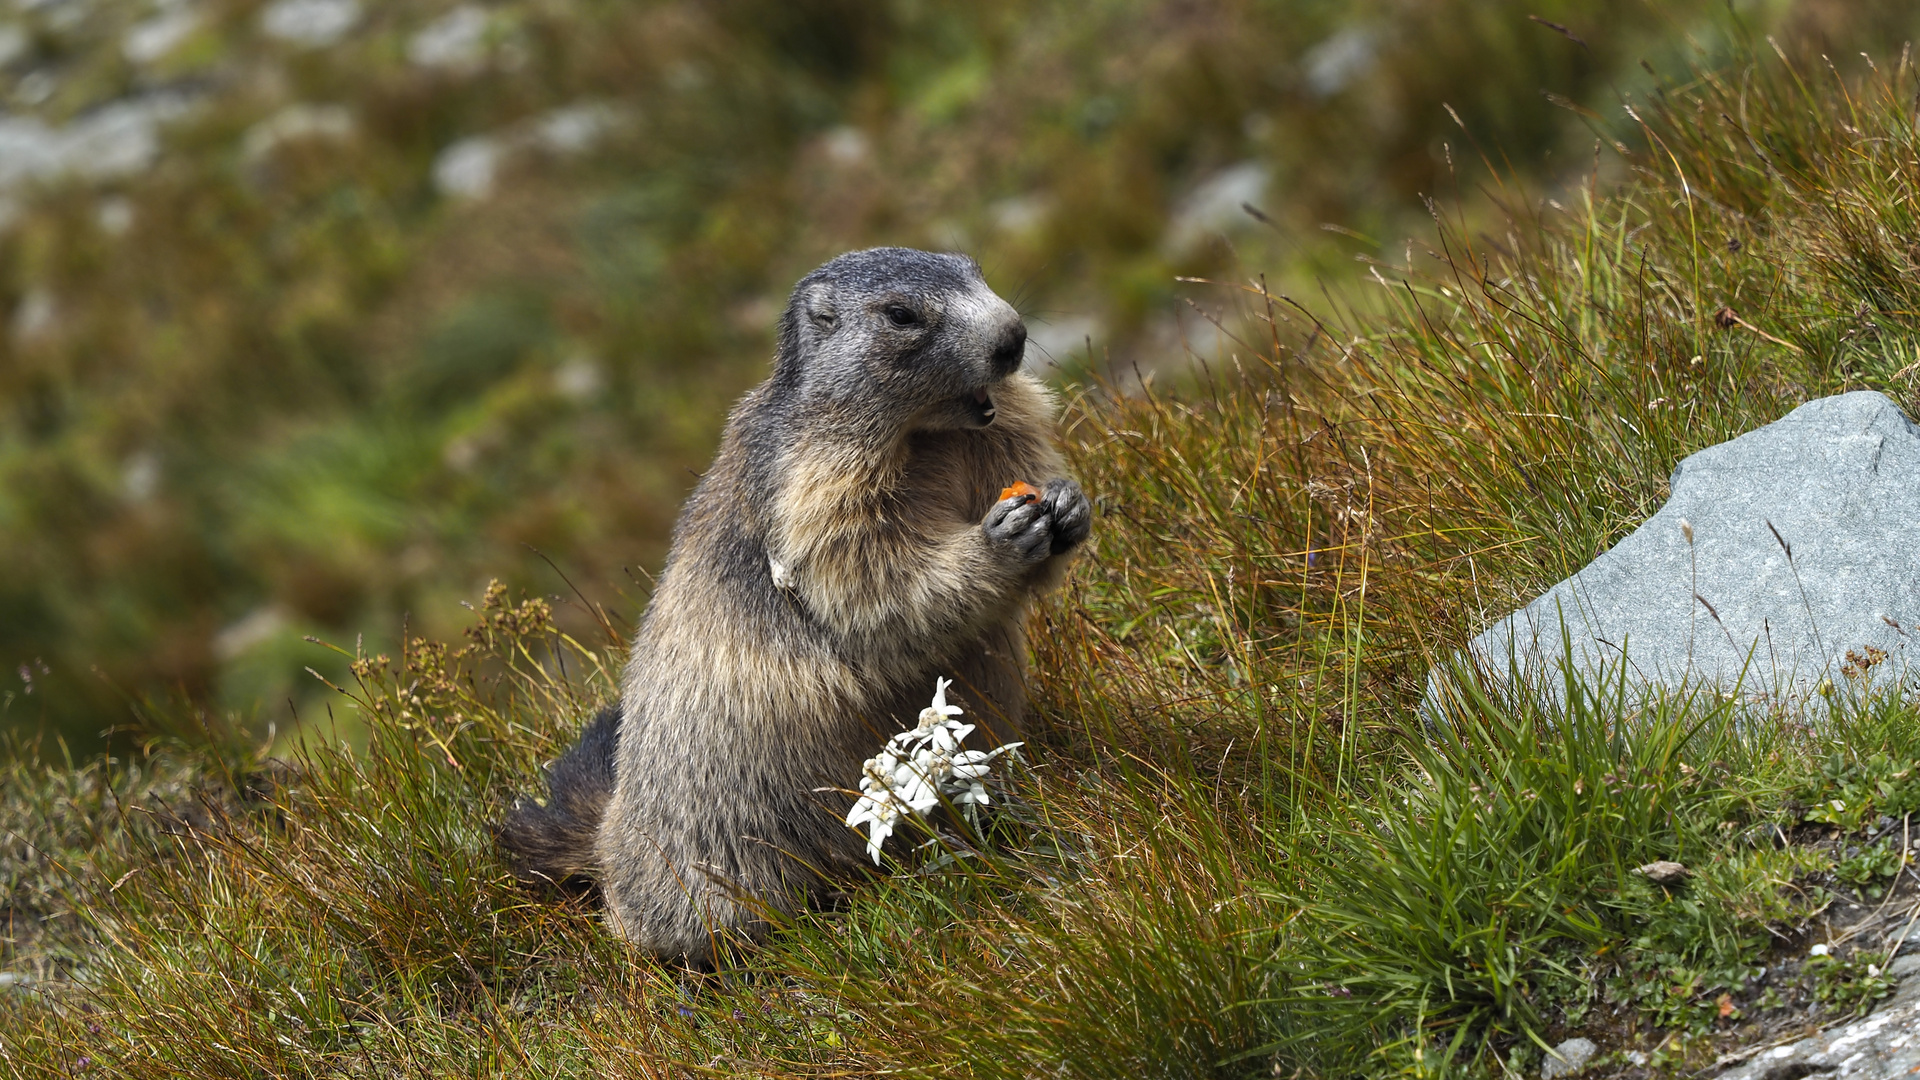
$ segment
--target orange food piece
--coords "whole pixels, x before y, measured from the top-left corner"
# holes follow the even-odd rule
[[[1042,493],[1036,488],[1024,482],[1017,481],[1002,490],[997,501],[1002,501],[1009,498],[1020,497],[1026,502],[1036,501],[1042,497]]]

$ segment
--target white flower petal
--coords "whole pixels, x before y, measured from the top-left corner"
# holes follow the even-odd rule
[[[872,823],[867,849],[876,866],[880,865],[882,844],[892,834],[892,827],[890,823],[877,820]]]
[[[976,782],[966,785],[952,794],[952,801],[958,805],[985,805],[990,802],[990,798],[984,787]]]

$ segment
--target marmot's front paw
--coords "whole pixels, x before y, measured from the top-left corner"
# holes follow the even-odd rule
[[[1071,478],[1055,478],[1047,482],[1039,507],[1051,518],[1051,554],[1058,554],[1072,549],[1084,541],[1090,534],[1091,520],[1091,505],[1080,486]]]
[[[989,541],[996,546],[1011,549],[1020,561],[1031,563],[1042,561],[1051,553],[1054,535],[1052,515],[1030,495],[1016,494],[994,504],[983,521],[982,527]]]

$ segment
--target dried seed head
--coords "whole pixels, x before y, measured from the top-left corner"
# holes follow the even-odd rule
[[[1686,542],[1691,546],[1694,542],[1694,535],[1693,528],[1687,519],[1683,518],[1680,521],[1680,529]]]
[[[1772,524],[1770,520],[1763,519],[1770,532],[1775,538],[1777,542],[1783,549],[1790,563],[1793,557],[1791,546],[1784,539],[1776,527]]]

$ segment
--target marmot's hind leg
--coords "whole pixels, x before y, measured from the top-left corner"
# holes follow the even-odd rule
[[[528,882],[543,881],[569,888],[586,888],[595,874],[597,837],[606,804],[614,789],[614,765],[622,707],[618,703],[604,708],[583,728],[579,741],[547,769],[549,796],[544,805],[523,798],[496,829],[496,841],[511,856],[516,876]]]

